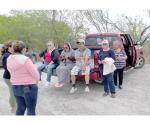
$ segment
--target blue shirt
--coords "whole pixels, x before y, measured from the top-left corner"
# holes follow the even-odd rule
[[[85,48],[85,49],[81,51],[78,49],[75,51],[75,58],[82,57],[89,57],[90,59],[91,55],[91,50],[87,48]],[[84,59],[79,61],[76,60],[76,65],[82,67],[83,66],[85,62],[84,63]],[[91,63],[89,62],[88,62],[89,64]]]
[[[114,51],[110,49],[111,50],[105,51],[102,50],[104,49],[101,49],[98,56],[98,60],[102,61],[103,60],[108,57],[113,58],[115,61],[115,55]],[[100,64],[101,67],[103,64]]]

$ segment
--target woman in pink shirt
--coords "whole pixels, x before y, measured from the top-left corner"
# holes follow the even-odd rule
[[[37,70],[30,59],[23,54],[27,51],[26,50],[24,42],[20,41],[19,41],[15,43],[13,47],[14,51],[14,54],[13,54],[8,57],[7,64],[8,71],[10,72],[11,78],[10,80],[12,84],[13,88],[14,95],[16,99],[17,105],[16,115],[24,115],[26,108],[27,110],[27,115],[33,115],[37,114],[35,112],[37,100],[38,87],[37,84],[39,80],[39,74]]]

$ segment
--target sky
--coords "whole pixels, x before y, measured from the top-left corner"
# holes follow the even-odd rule
[[[145,10],[150,10],[149,2],[146,2],[150,0],[6,0],[4,1],[0,0],[0,14],[9,14],[9,11],[12,10],[29,10],[36,9],[34,10],[49,9],[66,9],[70,10],[85,9],[100,9],[105,10],[107,9],[112,20],[117,20],[118,15],[124,14],[126,15],[134,18],[134,17],[138,16],[142,18],[143,18],[143,22],[150,25],[150,18],[147,11]],[[92,31],[90,32],[95,32],[97,31],[92,28]]]
[[[109,13],[110,16],[113,21],[116,21],[118,16],[122,14],[124,14],[128,16],[133,17],[139,16],[139,17],[143,18],[143,22],[146,24],[150,25],[150,18],[148,13],[146,9],[141,9],[143,10],[139,9],[108,9]],[[8,9],[8,8],[6,9],[0,9],[0,14],[4,14],[5,15],[9,14],[9,12],[13,9]],[[91,26],[88,26],[90,30],[89,33],[97,33],[97,29],[96,31],[95,27]],[[29,8],[25,9],[25,8],[22,10],[26,10]],[[19,10],[21,9],[16,9]]]
[[[146,23],[150,23],[150,18],[146,9],[140,9],[142,10],[138,9],[108,9],[111,17],[115,20],[118,14],[119,15],[124,14],[128,16],[134,17],[139,16],[144,19],[145,24]],[[0,9],[0,14],[9,14],[9,12],[13,9],[6,8],[8,9],[4,8],[6,9]],[[22,9],[24,10],[28,10],[28,8],[26,9]],[[15,10],[19,10],[21,9],[17,9]]]

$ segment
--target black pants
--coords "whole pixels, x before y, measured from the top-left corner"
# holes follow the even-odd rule
[[[123,82],[123,72],[124,68],[120,69],[116,69],[114,72],[114,82],[117,87],[117,75],[119,78],[119,86],[121,86]]]

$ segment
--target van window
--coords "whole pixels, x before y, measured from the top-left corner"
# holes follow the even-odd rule
[[[118,37],[116,36],[89,36],[85,38],[87,39],[86,40],[85,45],[88,46],[97,46],[101,44],[103,40],[108,40],[109,41],[109,45],[112,46],[113,46],[113,42],[116,40],[118,40]]]

